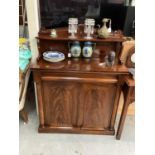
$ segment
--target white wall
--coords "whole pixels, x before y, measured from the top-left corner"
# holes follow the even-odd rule
[[[38,55],[38,51],[36,39],[35,38],[38,34],[38,33],[40,26],[39,14],[38,5],[38,0],[26,0],[27,16],[28,23],[29,37],[30,45],[32,53],[32,64],[35,61]]]

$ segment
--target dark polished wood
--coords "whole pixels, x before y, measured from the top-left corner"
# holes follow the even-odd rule
[[[111,50],[115,50],[119,54],[123,37],[121,36],[114,38],[113,37],[106,39],[100,39],[96,38],[91,40],[96,43],[96,47],[100,52],[99,57],[93,55],[91,59],[87,59],[80,57],[79,59],[67,58],[62,62],[52,63],[45,61],[42,57],[42,53],[47,50],[54,49],[64,52],[66,56],[69,51],[68,43],[70,39],[65,37],[66,29],[57,29],[58,34],[58,38],[51,38],[48,33],[41,34],[41,31],[37,38],[38,42],[39,56],[37,61],[31,65],[31,70],[33,71],[34,79],[36,83],[38,100],[39,116],[40,123],[38,131],[43,132],[82,133],[101,134],[115,135],[115,130],[114,128],[117,111],[121,89],[123,85],[123,77],[129,74],[128,70],[125,66],[120,64],[117,56],[116,59],[117,59],[115,65],[111,67],[106,67],[104,60],[104,55]],[[77,40],[81,41],[81,44],[88,40],[79,37]],[[60,35],[64,34],[64,36]]]
[[[81,130],[81,128],[75,127],[61,127],[57,128],[59,127],[46,126],[46,128],[39,127],[38,130],[39,133],[52,133],[50,132],[55,133],[65,133],[80,134],[91,134],[106,135],[114,135],[115,133],[115,131],[113,130],[103,130],[95,128],[90,130],[90,128],[88,129],[84,128],[86,129]]]
[[[121,136],[123,129],[125,121],[125,120],[127,113],[129,105],[135,100],[135,81],[131,78],[133,77],[126,77],[125,80],[125,85],[123,87],[124,99],[124,103],[122,111],[121,116],[119,123],[117,132],[116,136],[116,140],[117,138],[118,140],[122,137]]]
[[[119,140],[121,137],[122,132],[124,127],[125,120],[127,115],[128,108],[131,103],[135,101],[135,81],[132,76],[126,76],[128,77],[124,77],[124,81],[125,83],[122,90],[123,90],[124,97],[124,101],[123,108],[122,110],[120,119],[117,131],[116,138],[117,139]],[[128,68],[135,68],[135,63],[132,62],[131,59],[132,54],[136,53],[135,52],[135,46],[131,47],[128,51],[127,58],[125,64]]]

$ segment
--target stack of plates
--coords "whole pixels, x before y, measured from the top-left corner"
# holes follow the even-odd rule
[[[43,53],[43,59],[50,62],[57,62],[61,61],[65,59],[65,55],[63,53],[56,51],[47,51]]]

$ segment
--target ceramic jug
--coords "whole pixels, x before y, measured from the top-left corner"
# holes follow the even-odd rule
[[[80,42],[79,41],[75,41],[71,43],[69,43],[70,48],[71,56],[77,58],[78,56],[79,58],[81,53],[81,49]]]
[[[95,47],[92,46],[96,44],[91,42],[86,42],[85,41],[84,46],[82,50],[83,57],[88,58],[89,58],[93,55],[92,54]]]
[[[103,18],[102,23],[103,21],[103,25],[98,31],[98,37],[101,38],[105,38],[109,37],[110,33],[110,32],[107,26],[107,22],[109,22],[109,20],[111,24],[111,19],[107,18]]]

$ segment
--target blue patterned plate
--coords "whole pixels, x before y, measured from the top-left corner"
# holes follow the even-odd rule
[[[56,51],[47,51],[43,53],[43,59],[50,62],[57,62],[61,61],[65,59],[65,55],[63,53]]]

